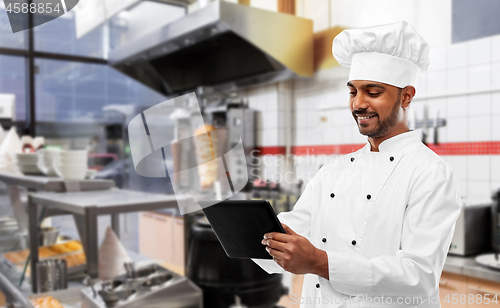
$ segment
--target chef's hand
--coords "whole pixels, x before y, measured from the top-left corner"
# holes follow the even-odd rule
[[[329,279],[328,268],[328,260],[326,252],[317,248],[310,243],[308,239],[296,233],[286,225],[282,224],[286,234],[275,232],[265,234],[261,244],[267,245],[266,249],[277,264],[287,271],[299,275],[311,273],[324,277],[325,279]]]

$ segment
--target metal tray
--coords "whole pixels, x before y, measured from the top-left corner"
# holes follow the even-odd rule
[[[81,296],[81,291],[84,287],[76,287],[78,288],[73,288],[65,290],[54,291],[45,293],[29,295],[29,300],[47,296],[51,296],[56,299],[62,304],[64,308],[80,308],[82,303]]]

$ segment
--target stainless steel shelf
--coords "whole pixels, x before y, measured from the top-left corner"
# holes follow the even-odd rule
[[[98,278],[98,253],[97,230],[97,217],[101,215],[154,210],[177,207],[178,202],[186,203],[190,202],[191,197],[177,198],[172,195],[166,195],[147,193],[127,190],[112,189],[100,191],[74,192],[61,193],[45,192],[33,193],[29,195],[29,215],[30,221],[37,221],[38,206],[43,206],[70,214],[74,214],[75,220],[85,251],[87,262],[87,273],[94,278]],[[39,259],[38,252],[38,241],[30,241],[31,259],[31,268],[36,268],[35,266]],[[30,224],[29,228],[30,238],[34,239],[38,238],[38,229],[36,224]],[[36,282],[36,271],[32,271],[32,280]],[[36,293],[36,284],[32,284],[33,293]]]
[[[499,283],[500,283],[500,271],[496,271],[482,266],[475,261],[476,256],[464,257],[448,255],[446,259],[443,271],[476,278],[493,281]]]
[[[71,185],[77,185],[81,191],[102,190],[109,189],[116,186],[113,180],[99,180],[93,179],[89,180],[67,181],[60,178],[41,176],[33,176],[15,175],[4,173],[0,173],[0,181],[8,185],[17,186],[22,186],[28,189],[38,191],[43,191],[62,192],[67,191],[67,184],[71,182]]]

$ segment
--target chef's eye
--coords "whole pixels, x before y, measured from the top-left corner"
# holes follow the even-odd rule
[[[375,92],[377,93],[368,93],[370,96],[375,97],[381,94],[382,93]]]
[[[356,95],[356,92],[350,92],[348,93],[352,96]]]

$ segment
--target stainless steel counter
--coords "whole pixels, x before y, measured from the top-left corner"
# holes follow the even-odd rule
[[[446,259],[443,271],[458,274],[492,281],[500,283],[500,271],[496,271],[483,266],[476,263],[475,260],[476,256],[468,257],[464,257],[448,255]]]

